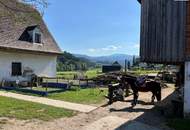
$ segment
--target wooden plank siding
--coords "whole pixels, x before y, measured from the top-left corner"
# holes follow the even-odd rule
[[[185,41],[186,15],[186,2],[177,1],[171,0],[141,0],[141,28],[140,49],[140,53],[141,61],[145,62],[158,63],[168,63],[175,64],[184,62],[185,58]],[[189,43],[189,51],[190,49],[190,42]],[[190,36],[190,28],[189,30],[189,36]],[[189,41],[190,41],[190,37],[189,37]],[[189,26],[187,27],[190,27],[190,23]],[[189,53],[190,55],[190,50]]]
[[[187,20],[186,25],[186,59],[189,60],[190,60],[190,2],[188,2],[187,5],[187,17],[186,22]]]

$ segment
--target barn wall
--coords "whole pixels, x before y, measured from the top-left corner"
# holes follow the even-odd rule
[[[119,65],[103,65],[102,67],[102,71],[103,73],[107,73],[116,71],[120,71],[122,67]]]
[[[142,0],[141,3],[141,32],[140,49],[140,53],[141,61],[147,62],[164,63],[179,63],[184,61],[185,57],[185,35],[186,13],[186,2],[177,2],[173,0]]]
[[[12,72],[12,62],[21,62],[22,64],[22,72],[27,68],[29,68],[33,70],[35,74],[39,76],[54,77],[56,76],[56,56],[54,55],[39,55],[35,54],[19,53],[8,52],[0,51],[0,81],[1,83],[2,79],[11,80],[15,80],[19,79],[20,80],[25,80],[21,77],[11,76]]]
[[[187,5],[187,16],[186,29],[186,56],[187,60],[190,60],[190,2],[188,2]]]

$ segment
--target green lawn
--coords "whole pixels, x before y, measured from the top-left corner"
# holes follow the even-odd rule
[[[73,71],[67,71],[65,72],[57,72],[57,76],[59,77],[63,77],[67,79],[73,79],[75,74],[79,74],[81,72]],[[156,70],[146,70],[139,69],[130,71],[129,72],[134,74],[136,76],[140,75],[144,75],[152,73],[157,73],[160,71]],[[98,69],[92,69],[85,72],[84,73],[86,74],[83,74],[89,78],[92,78],[97,77],[100,73],[101,75],[101,70],[100,68]]]
[[[175,129],[176,130],[190,130],[190,119],[172,119],[168,121],[168,126]]]
[[[73,79],[75,74],[79,74],[81,72],[73,71],[66,71],[64,72],[57,72],[57,76],[59,77],[63,77],[67,79]],[[84,71],[84,75],[88,77],[88,78],[92,78],[97,76],[101,71],[101,69],[92,69],[90,70],[89,70],[85,72]]]
[[[107,88],[99,88],[101,89],[95,88],[90,88],[82,89],[78,87],[74,86],[76,87],[72,87],[71,90],[67,90],[62,92],[49,93],[47,97],[48,98],[59,100],[67,101],[76,103],[87,104],[100,104],[104,102],[105,100],[105,96],[106,96],[108,92]],[[9,92],[17,93],[22,94],[34,96],[40,96],[40,95],[29,93],[20,92],[13,90],[9,90]],[[39,88],[33,87],[34,90],[45,91],[45,88],[37,87]],[[48,88],[48,91],[58,90],[59,89],[53,88]]]
[[[32,119],[38,119],[47,121],[50,120],[63,117],[70,117],[74,115],[74,112],[72,111],[60,108],[53,107],[41,104],[24,101],[19,100],[11,98],[4,97],[0,96],[0,117],[6,117],[15,118],[23,120]]]
[[[48,97],[49,98],[54,99],[67,101],[72,102],[86,104],[99,104],[103,103],[104,100],[105,102],[105,97],[103,96],[107,95],[107,89],[100,89],[103,91],[99,91],[101,90],[96,88],[94,89],[86,88],[88,89],[74,89],[69,91],[58,93],[49,94]]]
[[[92,78],[97,77],[99,72],[101,72],[101,70],[99,69],[91,69],[93,70],[88,70],[85,74],[88,78]]]
[[[57,77],[62,77],[66,79],[73,79],[75,77],[73,76],[79,72],[76,71],[67,71],[63,72],[57,72]]]

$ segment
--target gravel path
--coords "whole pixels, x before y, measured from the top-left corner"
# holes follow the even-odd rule
[[[12,93],[10,92],[0,91],[0,96],[10,97],[13,98],[22,100],[29,101],[37,103],[39,103],[51,106],[57,107],[64,108],[72,110],[81,112],[85,112],[87,113],[91,111],[97,109],[95,108],[98,108],[93,106],[80,104],[67,102],[63,101],[50,99],[41,97],[33,96],[24,95],[20,94]]]
[[[139,130],[140,127],[140,130],[161,130],[159,129],[149,125],[146,125],[146,124],[135,121],[131,121],[126,119],[115,116],[106,116],[108,117],[104,117],[88,125],[81,129],[82,130],[94,130],[96,127],[96,130]]]
[[[167,100],[170,95],[174,90],[174,89],[170,87],[162,90],[162,100],[164,100],[160,103],[156,103],[156,108],[155,106],[150,104],[151,98],[151,93],[140,93],[139,96],[139,102],[135,108],[131,108],[131,104],[132,96],[126,98],[126,102],[117,102],[109,106],[101,107],[89,113],[80,113],[77,115],[73,117],[69,118],[64,118],[58,119],[50,122],[38,121],[40,120],[21,121],[13,119],[12,120],[8,119],[7,124],[0,126],[5,130],[57,130],[80,130],[87,127],[91,124],[95,123],[103,118],[110,116],[118,117],[123,119],[125,120],[129,120],[149,125],[149,126],[153,126],[162,130],[171,130],[165,125],[166,120],[164,116],[161,113],[159,109],[157,109],[157,106],[161,107],[165,107],[168,102]],[[96,127],[92,130],[98,130],[99,126],[100,125],[94,126],[92,127]],[[109,123],[113,124],[119,120],[113,120]],[[120,119],[119,123],[120,122],[124,123]]]
[[[92,129],[96,128],[96,130],[114,130],[123,124],[129,121],[129,120],[115,116],[107,116],[105,117],[104,117],[83,127],[81,130],[94,130]]]

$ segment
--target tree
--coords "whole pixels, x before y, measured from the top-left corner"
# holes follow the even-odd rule
[[[38,10],[39,10],[39,11],[43,16],[44,12],[44,9],[48,7],[49,3],[48,4],[48,0],[20,0],[20,1],[33,6],[34,7]]]
[[[18,2],[22,3],[27,4],[33,7],[39,11],[42,16],[44,13],[45,8],[47,8],[49,4],[48,1],[49,0],[15,0]],[[8,9],[10,13],[14,14],[16,12],[24,12],[22,9],[18,8],[16,8],[16,9],[8,5],[6,0],[1,0],[0,3],[2,5]],[[25,13],[27,13],[26,11]]]
[[[75,69],[75,71],[82,70],[80,71],[85,71],[89,68],[91,67],[95,67],[96,64],[88,60],[89,59],[81,58],[77,57],[72,54],[67,52],[63,52],[63,54],[58,56],[57,63],[58,63],[57,66],[57,70],[62,71],[70,71],[70,70],[74,71]]]

